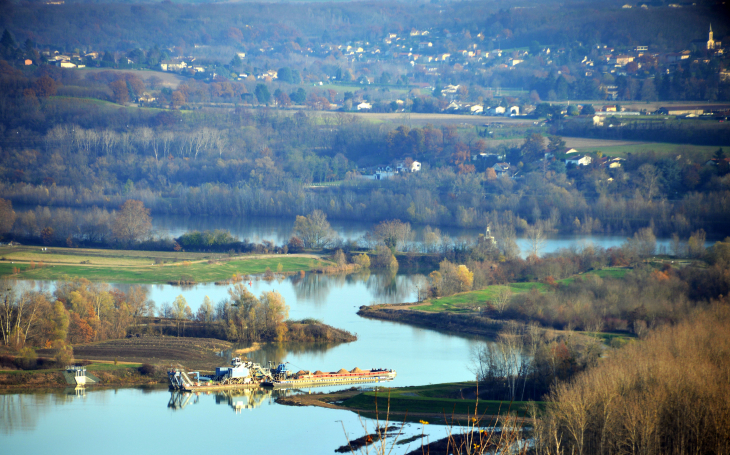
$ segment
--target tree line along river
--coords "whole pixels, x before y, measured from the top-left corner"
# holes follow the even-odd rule
[[[27,448],[29,440],[39,447],[53,448],[55,453],[76,453],[79,441],[90,447],[101,447],[107,453],[127,453],[131,450],[171,450],[185,453],[209,451],[222,446],[245,447],[245,451],[270,450],[278,441],[286,452],[306,454],[331,453],[346,442],[343,425],[352,440],[364,433],[355,413],[308,407],[304,408],[277,405],[269,395],[235,397],[210,395],[178,397],[163,388],[149,389],[122,388],[111,390],[35,392],[0,395],[0,443],[4,453],[19,453]],[[390,385],[398,387],[474,379],[470,367],[472,350],[482,340],[395,323],[361,318],[355,314],[360,305],[416,301],[418,275],[373,273],[366,277],[307,274],[303,279],[286,278],[272,281],[252,280],[250,290],[256,295],[272,290],[280,292],[289,306],[291,319],[314,318],[358,335],[358,341],[329,347],[294,345],[286,347],[265,346],[250,356],[256,361],[288,361],[294,369],[333,371],[343,368],[393,368],[399,375]],[[292,221],[277,219],[233,219],[156,217],[153,224],[157,232],[175,236],[190,230],[227,229],[237,237],[283,243],[291,236]],[[215,303],[227,297],[228,287],[209,283],[184,288],[167,285],[149,285],[149,297],[159,306],[182,294],[195,312],[206,295]],[[620,245],[625,239],[621,237],[584,236],[547,239],[543,252],[552,252],[579,242],[590,242],[607,248]],[[358,240],[371,226],[361,223],[339,223],[331,223],[342,239]],[[446,436],[444,427],[428,425],[424,431],[434,439]],[[422,424],[407,424],[403,439],[422,433]],[[27,286],[53,291],[54,282],[25,282]],[[461,235],[477,236],[477,231],[443,230],[455,238]],[[399,445],[394,453],[405,453],[408,445]],[[410,451],[420,446],[420,440],[411,444]],[[415,228],[417,240],[422,228]],[[366,420],[371,431],[374,423]],[[123,289],[131,285],[114,285]]]

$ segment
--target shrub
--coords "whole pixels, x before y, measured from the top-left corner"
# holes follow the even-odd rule
[[[537,453],[602,453],[606,454],[635,453],[653,454],[672,453],[728,453],[730,449],[730,408],[728,399],[730,392],[730,307],[724,302],[693,315],[689,320],[650,332],[644,340],[628,344],[570,382],[558,384],[550,395],[545,415],[536,421],[535,442]]]
[[[156,371],[156,367],[153,365],[145,363],[141,365],[138,369],[138,370],[141,375],[149,376],[153,375]]]

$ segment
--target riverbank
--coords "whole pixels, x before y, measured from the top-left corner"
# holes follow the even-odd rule
[[[503,285],[491,285],[482,289],[459,293],[443,297],[431,298],[419,303],[412,304],[409,308],[416,309],[420,311],[435,312],[466,313],[483,311],[491,307],[493,301],[499,298],[500,293],[507,291],[509,295],[513,295],[531,292],[549,292],[557,286],[566,285],[579,278],[585,278],[592,275],[601,278],[623,278],[631,269],[627,267],[609,267],[575,275],[564,279],[556,280],[551,284],[539,281],[521,282],[516,282]]]
[[[196,338],[156,337],[135,337],[119,340],[111,340],[77,345],[73,345],[74,364],[86,366],[87,372],[100,379],[88,387],[156,385],[167,384],[167,371],[170,366],[211,370],[226,363],[219,355],[222,351],[233,349],[233,344],[226,341]],[[55,352],[51,349],[37,349],[38,360],[19,362],[7,349],[0,364],[0,392],[10,392],[20,389],[55,388],[67,388],[69,384],[63,373],[66,365],[57,365],[52,359]],[[54,368],[33,369],[50,365]]]
[[[228,327],[223,322],[204,322],[161,317],[139,317],[134,325],[127,327],[127,334],[139,337],[166,337],[170,339],[188,339],[211,339],[229,341]],[[294,342],[339,343],[356,341],[357,337],[350,332],[327,325],[316,319],[305,319],[301,320],[285,320],[286,330],[279,333],[268,331],[260,334],[260,342]],[[122,342],[126,340],[111,340],[107,342]]]
[[[87,371],[100,379],[94,386],[118,385],[122,386],[167,384],[167,372],[169,368],[183,368],[187,370],[210,372],[227,363],[227,352],[244,357],[266,346],[266,342],[254,343],[245,348],[237,349],[235,344],[228,341],[210,338],[139,335],[128,338],[73,345],[74,364],[86,366]],[[38,360],[22,361],[6,349],[0,358],[0,392],[26,388],[48,388],[69,387],[61,369],[52,359],[55,352],[51,349],[37,349]],[[330,344],[334,345],[344,341],[353,341],[357,338],[349,333],[317,322],[287,321],[294,342],[300,344],[314,338],[318,340],[317,344],[322,344],[324,339],[331,340]],[[281,346],[286,348],[287,343],[282,341]],[[317,331],[317,338],[310,334]]]
[[[155,284],[177,282],[191,284],[229,280],[233,275],[263,274],[268,271],[286,273],[305,271],[331,266],[332,263],[315,254],[266,254],[232,255],[217,253],[198,253],[159,251],[115,250],[73,248],[46,248],[31,246],[2,246],[0,250],[0,277],[8,279],[49,280],[58,280],[68,276],[80,277],[95,281],[140,284]]]
[[[492,285],[482,289],[454,294],[449,296],[432,298],[420,302],[370,305],[360,307],[357,313],[361,317],[402,323],[435,330],[493,338],[508,324],[515,322],[521,325],[525,322],[501,318],[496,304],[499,299],[530,292],[542,293],[553,292],[557,286],[566,285],[577,279],[592,275],[602,278],[623,278],[630,269],[626,267],[609,267],[604,269],[591,271],[555,281],[550,284],[542,282],[521,282],[502,285]],[[598,338],[607,344],[612,342],[622,344],[635,336],[627,332],[616,333],[612,332],[576,332],[579,334]]]
[[[88,372],[98,379],[91,387],[98,387],[161,386],[167,384],[167,377],[166,370],[160,367],[148,368],[143,368],[142,364],[136,363],[116,363],[110,362],[95,361],[86,366]],[[0,370],[0,394],[7,393],[15,393],[21,390],[31,389],[36,390],[67,388],[76,386],[68,383],[61,369],[43,369],[41,370]]]
[[[397,388],[380,387],[375,391],[363,391],[355,388],[329,393],[302,394],[277,398],[276,403],[293,406],[313,406],[331,409],[348,410],[370,418],[377,418],[381,421],[399,422],[397,421],[415,422],[426,421],[432,424],[443,425],[456,425],[468,423],[475,415],[486,426],[492,425],[498,416],[515,415],[521,422],[529,419],[530,402],[506,402],[480,399],[476,400],[476,385],[473,381]],[[537,402],[538,410],[543,405]]]
[[[417,304],[407,303],[405,304],[382,304],[367,306],[361,306],[357,313],[360,316],[368,318],[408,324],[439,331],[453,332],[461,334],[477,335],[486,338],[494,338],[504,327],[507,321],[496,320],[475,312],[463,313],[441,312],[430,312],[412,309]]]

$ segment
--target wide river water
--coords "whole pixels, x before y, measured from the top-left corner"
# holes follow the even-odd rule
[[[186,232],[220,229],[228,230],[235,237],[257,243],[267,240],[271,241],[276,245],[282,245],[288,242],[293,233],[294,220],[286,218],[242,217],[186,217],[175,215],[156,215],[152,221],[154,233],[159,236],[178,237]],[[574,245],[580,247],[590,244],[604,248],[618,247],[626,241],[626,236],[616,235],[555,234],[547,237],[540,251],[540,255],[551,253]],[[375,223],[337,220],[330,220],[331,227],[343,241],[359,241]],[[452,227],[439,227],[440,231],[454,239],[465,238],[476,239],[483,230]],[[529,240],[524,236],[518,236],[516,240],[523,257],[527,256],[531,249]],[[412,231],[414,235],[413,242],[417,244],[423,241],[424,225],[412,225]],[[670,243],[669,239],[657,239],[657,253],[667,253]]]
[[[178,453],[279,451],[300,454],[330,454],[346,442],[343,426],[352,439],[362,436],[363,430],[357,415],[348,411],[283,406],[273,402],[273,396],[264,394],[180,396],[161,388],[97,390],[90,387],[83,393],[73,390],[0,395],[0,455],[26,453],[32,449],[62,454],[93,450],[114,454],[174,452]],[[328,276],[309,274],[271,281],[253,279],[250,289],[256,296],[271,289],[280,292],[290,307],[289,317],[293,319],[313,318],[357,334],[358,341],[328,347],[307,345],[269,346],[249,355],[256,361],[288,361],[293,369],[333,371],[342,368],[391,368],[397,370],[398,377],[387,385],[400,386],[471,380],[473,376],[469,368],[472,350],[482,340],[389,322],[364,319],[355,314],[361,305],[415,301],[420,275],[373,274],[368,275]],[[154,217],[156,233],[177,236],[189,230],[228,229],[233,235],[255,241],[270,240],[280,245],[290,237],[293,220],[254,218],[211,218]],[[215,303],[227,297],[228,287],[203,284],[184,288],[165,285],[148,285],[150,298],[159,306],[182,294],[195,312],[206,295]],[[575,244],[592,243],[606,248],[619,245],[626,239],[618,236],[569,236],[549,238],[542,252],[546,253]],[[372,225],[364,223],[344,223],[333,221],[332,226],[344,240],[359,240]],[[425,432],[432,440],[446,436],[446,428],[432,425],[407,424],[401,440]],[[473,230],[444,229],[451,237],[475,236],[480,232]],[[27,286],[52,290],[54,283],[26,282]],[[408,445],[397,445],[392,454],[405,453]],[[527,239],[518,239],[522,251],[528,250]],[[410,450],[420,447],[420,440],[410,444]],[[416,228],[416,241],[423,228]],[[372,421],[364,420],[372,431]],[[130,285],[115,285],[125,290]]]
[[[0,454],[25,453],[29,444],[39,447],[54,447],[54,453],[71,453],[88,444],[109,453],[149,452],[163,450],[191,453],[229,448],[237,452],[265,451],[279,446],[285,453],[318,454],[331,453],[346,442],[342,424],[352,439],[362,436],[363,430],[357,416],[349,412],[278,405],[267,395],[229,397],[225,395],[177,396],[163,389],[137,389],[95,390],[90,387],[80,396],[72,389],[61,392],[0,395]],[[255,361],[286,360],[295,369],[333,371],[341,369],[384,367],[397,370],[398,377],[387,385],[400,386],[471,380],[470,351],[480,340],[394,323],[365,319],[355,315],[359,306],[379,302],[404,302],[416,300],[417,276],[371,274],[367,276],[338,277],[308,274],[303,278],[291,277],[278,281],[253,280],[250,290],[258,295],[264,291],[275,290],[281,293],[290,307],[290,318],[313,317],[333,326],[356,333],[359,340],[330,347],[295,345],[284,348],[270,345],[250,355]],[[227,296],[227,287],[205,284],[186,289],[165,285],[149,285],[150,296],[158,305],[182,294],[195,312],[207,294],[216,303]],[[435,439],[446,435],[443,427],[428,425],[424,431]],[[402,439],[421,433],[422,425],[409,423]],[[25,282],[27,286],[52,290],[53,283]],[[406,445],[398,445],[393,453],[405,453]],[[374,423],[365,420],[371,431]],[[420,446],[413,442],[410,451]]]

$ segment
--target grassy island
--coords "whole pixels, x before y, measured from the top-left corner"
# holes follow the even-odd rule
[[[388,411],[390,422],[404,421],[418,422],[423,419],[435,424],[452,424],[452,419],[465,420],[474,415],[476,406],[478,417],[512,414],[521,417],[527,417],[529,402],[509,402],[493,400],[476,399],[477,388],[475,382],[457,382],[396,388],[381,387],[376,391],[363,392],[358,389],[322,394],[323,393],[279,398],[277,403],[300,406],[316,406],[337,409],[347,409],[368,417],[375,417],[377,411],[379,419],[384,420]],[[541,403],[537,402],[539,408]]]
[[[230,279],[233,275],[260,274],[270,270],[274,272],[291,272],[308,271],[314,268],[333,265],[313,254],[296,254],[284,255],[274,254],[229,256],[221,253],[199,253],[155,251],[86,249],[76,248],[43,248],[32,246],[2,246],[0,250],[0,277],[7,278],[37,280],[58,280],[65,276],[83,277],[90,280],[120,283],[151,284],[185,281],[202,282],[212,282]]]

